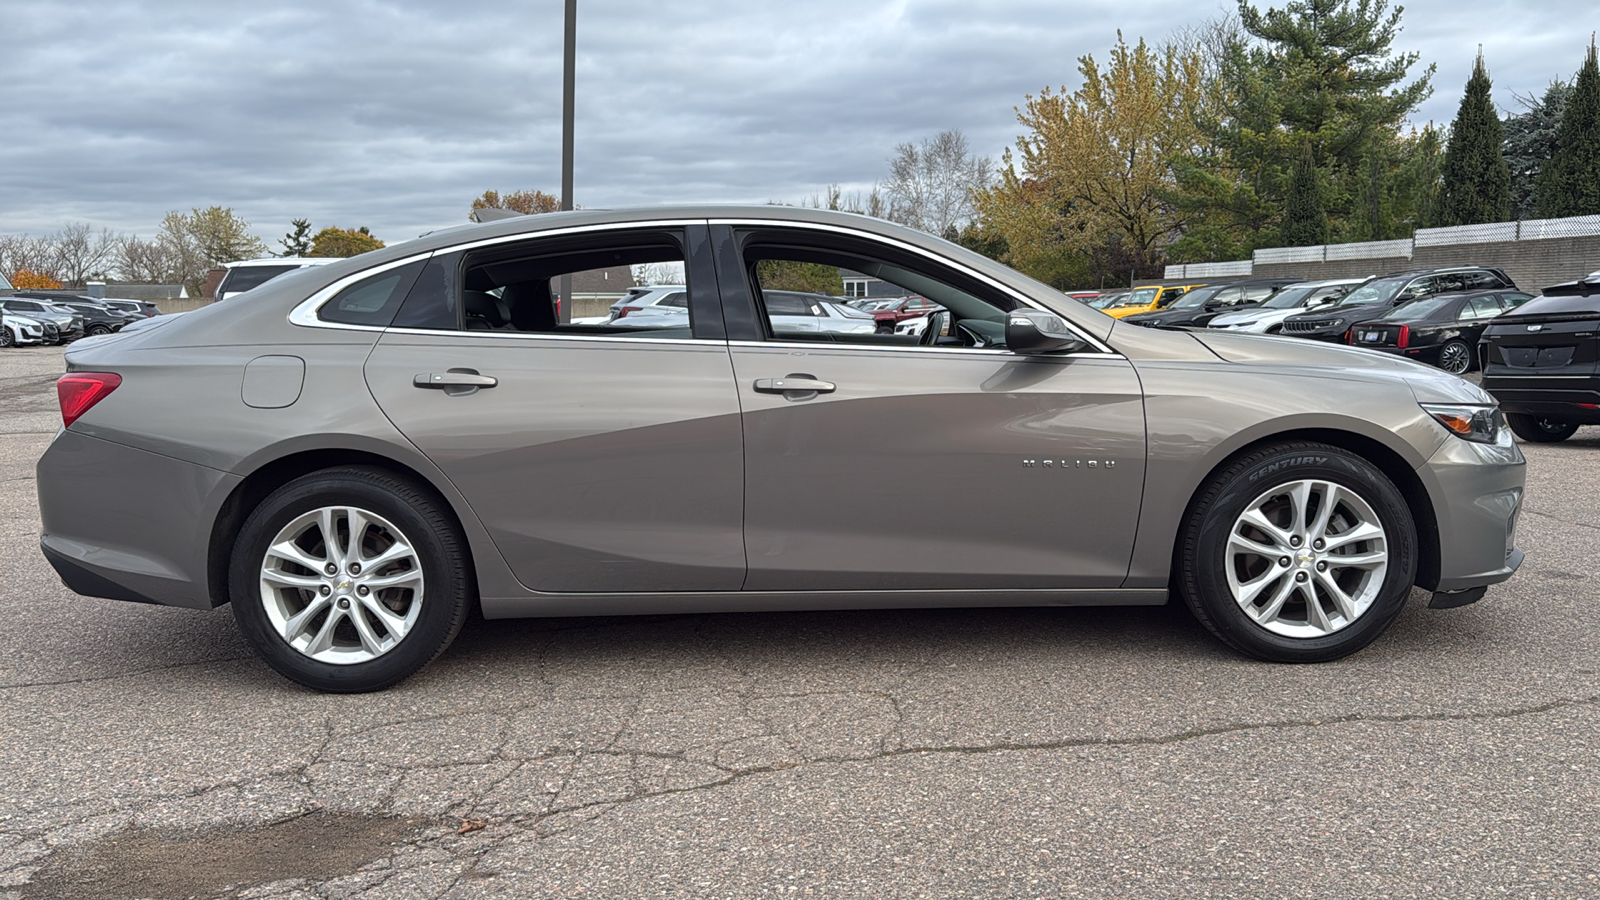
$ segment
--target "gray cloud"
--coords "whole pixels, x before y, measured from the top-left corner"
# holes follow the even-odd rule
[[[70,220],[150,235],[167,209],[230,205],[270,244],[301,216],[316,225],[366,226],[390,241],[463,220],[469,200],[486,188],[559,190],[561,3],[409,2],[150,3],[1,0],[9,50],[1,61],[0,232],[47,232]],[[1134,4],[1044,2],[766,2],[582,0],[579,18],[576,200],[589,207],[689,201],[798,201],[831,182],[862,188],[883,177],[894,145],[959,126],[979,151],[997,154],[1019,133],[1013,108],[1046,86],[1076,86],[1076,57],[1091,52],[1102,60],[1117,31],[1155,41],[1224,9],[1170,0]],[[1586,0],[1534,4],[1476,0],[1421,0],[1407,5],[1399,46],[1438,64],[1434,95],[1417,118],[1445,123],[1452,117],[1478,45],[1483,43],[1501,107],[1575,71],[1589,36],[1572,29],[1593,11]]]

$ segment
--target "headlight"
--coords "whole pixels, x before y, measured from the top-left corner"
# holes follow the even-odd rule
[[[1452,433],[1465,440],[1480,443],[1492,444],[1497,442],[1504,425],[1503,416],[1497,406],[1481,406],[1446,404],[1421,404],[1422,408]]]

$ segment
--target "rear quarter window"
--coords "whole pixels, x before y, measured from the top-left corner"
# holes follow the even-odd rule
[[[343,289],[319,308],[318,317],[323,321],[332,323],[388,327],[394,319],[400,307],[425,265],[425,260],[374,274]]]

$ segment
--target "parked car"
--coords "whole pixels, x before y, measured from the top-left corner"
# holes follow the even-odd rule
[[[1490,321],[1479,342],[1483,387],[1499,400],[1511,429],[1527,442],[1559,442],[1572,436],[1581,425],[1600,425],[1600,271],[1582,280],[1545,288],[1541,295]]]
[[[118,298],[104,298],[100,302],[108,308],[133,315],[139,318],[150,318],[162,314],[156,304],[148,301]]]
[[[1419,300],[1396,308],[1351,330],[1349,343],[1359,347],[1391,353],[1429,363],[1457,375],[1464,374],[1476,366],[1476,347],[1480,336],[1493,318],[1526,302],[1532,295],[1515,291],[1485,291],[1463,294],[1445,294]]]
[[[1116,305],[1128,295],[1129,291],[1113,291],[1101,295],[1090,300],[1084,301],[1086,306],[1094,309],[1103,310]]]
[[[1115,303],[1101,308],[1103,312],[1117,318],[1122,318],[1165,308],[1189,291],[1205,285],[1199,284],[1193,285],[1157,286],[1135,287]]]
[[[81,337],[85,334],[83,316],[53,303],[17,295],[0,298],[0,311],[21,316],[51,325],[57,330],[57,337],[51,342],[59,344]]]
[[[877,331],[892,334],[899,323],[911,319],[922,317],[944,308],[935,301],[921,296],[908,296],[896,298],[891,298],[879,305],[868,310],[876,321]]]
[[[1346,342],[1346,334],[1353,326],[1377,318],[1395,307],[1436,294],[1481,290],[1515,289],[1515,284],[1501,269],[1488,267],[1454,267],[1404,272],[1373,278],[1352,290],[1336,304],[1316,311],[1290,316],[1282,323],[1281,334],[1330,342]]]
[[[222,264],[226,271],[215,292],[216,300],[221,301],[259,286],[279,276],[308,267],[321,266],[336,262],[339,258],[319,257],[268,257]]]
[[[46,323],[20,315],[16,315],[6,312],[0,312],[0,349],[42,343],[55,343],[57,337],[56,326]]]
[[[368,253],[258,288],[250,303],[224,303],[70,348],[58,390],[64,424],[36,464],[42,553],[75,592],[206,610],[229,601],[244,637],[279,673],[325,691],[378,690],[413,673],[445,649],[473,609],[488,617],[980,605],[1186,604],[1217,638],[1248,655],[1285,662],[1322,662],[1360,650],[1391,625],[1418,584],[1442,607],[1472,602],[1520,566],[1512,531],[1523,494],[1524,460],[1488,394],[1449,374],[1359,350],[1216,332],[1145,329],[1117,323],[989,259],[922,233],[865,217],[789,207],[686,207],[556,213],[497,221]],[[943,305],[921,335],[782,333],[758,283],[760,263],[800,261],[868,272]],[[666,332],[558,322],[548,279],[593,266],[661,263],[664,248],[684,255],[690,321]],[[503,328],[467,330],[468,294],[497,296],[511,308]]]
[[[1259,279],[1205,286],[1188,291],[1164,309],[1125,317],[1124,321],[1148,327],[1200,327],[1208,324],[1222,312],[1256,307],[1281,289],[1301,280],[1295,277]]]
[[[120,311],[109,307],[91,298],[79,298],[63,299],[57,298],[53,304],[57,308],[67,310],[82,319],[84,334],[92,336],[110,334],[120,330],[130,322],[142,320],[146,317]]]
[[[685,287],[681,285],[656,285],[654,286],[637,286],[628,289],[625,295],[612,303],[610,307],[610,320],[614,321],[651,307],[663,307],[687,313],[687,295]]]
[[[877,329],[872,314],[858,309],[825,295],[786,291],[766,290],[762,294],[776,334],[817,333],[852,334],[871,334]],[[624,318],[612,321],[611,325],[629,328],[689,328],[689,312],[687,307],[656,305],[639,308]]]
[[[1362,284],[1366,279],[1355,278],[1296,283],[1283,288],[1258,305],[1248,309],[1220,314],[1207,323],[1208,328],[1258,334],[1278,334],[1286,318],[1335,303],[1356,286]]]

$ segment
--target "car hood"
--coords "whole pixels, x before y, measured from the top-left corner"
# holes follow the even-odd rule
[[[1420,402],[1483,404],[1494,404],[1494,400],[1478,386],[1439,369],[1398,356],[1346,346],[1273,336],[1241,334],[1230,332],[1197,331],[1189,333],[1224,361],[1272,369],[1282,368],[1286,374],[1304,375],[1314,370],[1319,377],[1350,379],[1373,379],[1405,382]]]
[[[1254,309],[1252,310],[1226,313],[1219,315],[1210,322],[1212,326],[1249,324],[1279,316],[1298,314],[1304,311],[1296,310],[1266,309]]]

